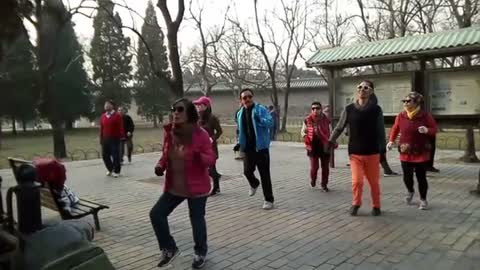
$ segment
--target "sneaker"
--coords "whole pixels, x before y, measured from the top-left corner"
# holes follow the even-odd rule
[[[262,208],[265,210],[269,210],[274,208],[274,206],[273,202],[271,202],[265,201]]]
[[[111,176],[115,178],[117,178],[121,175],[117,173],[116,173],[112,173]]]
[[[316,181],[312,180],[310,182],[311,189],[312,188],[316,187]]]
[[[259,187],[253,188],[251,187],[249,191],[249,196],[254,196],[255,195],[258,188]]]
[[[160,267],[168,266],[179,254],[180,253],[177,247],[172,251],[162,250],[161,259],[157,266]]]
[[[407,205],[411,205],[412,203],[413,198],[414,196],[414,192],[409,192],[407,196],[405,197],[405,201]]]
[[[390,173],[384,173],[384,177],[398,176],[399,174],[400,173],[392,172]]]
[[[440,170],[434,167],[431,167],[426,169],[428,170],[426,171],[430,172],[439,173],[440,171]]]
[[[360,206],[354,205],[352,205],[350,209],[350,215],[353,216],[357,216],[359,208],[360,208]]]
[[[112,172],[111,171],[107,171],[106,174],[106,176],[112,176]]]
[[[425,200],[420,200],[419,209],[422,210],[427,210],[428,208],[428,202]]]
[[[380,208],[375,208],[375,206],[372,210],[372,215],[375,216],[379,216],[381,215],[381,211]]]
[[[192,268],[195,269],[200,269],[204,267],[206,261],[206,257],[204,256],[199,255],[195,254],[194,257],[192,264]]]
[[[322,186],[321,190],[324,192],[329,192],[329,188],[326,186]]]

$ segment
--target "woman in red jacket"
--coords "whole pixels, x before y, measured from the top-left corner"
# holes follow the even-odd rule
[[[400,153],[400,160],[402,165],[404,182],[409,194],[405,197],[406,204],[411,204],[414,194],[414,181],[413,177],[414,171],[417,178],[420,197],[419,209],[424,210],[428,208],[427,196],[428,184],[426,176],[427,164],[430,158],[430,153],[432,146],[430,143],[430,137],[435,136],[437,129],[436,123],[431,114],[421,109],[421,105],[423,101],[423,96],[416,92],[411,92],[402,100],[404,107],[404,111],[399,113],[391,130],[387,147],[390,151],[397,137],[400,132],[400,136],[398,148]]]
[[[170,233],[168,221],[169,214],[181,203],[186,199],[188,203],[194,239],[194,257],[192,266],[195,270],[204,267],[207,250],[207,231],[205,217],[205,206],[211,187],[208,168],[215,164],[216,159],[208,133],[198,125],[198,114],[193,103],[186,99],[181,99],[173,104],[172,109],[171,122],[164,127],[164,140],[162,156],[155,168],[155,174],[161,176],[165,173],[165,179],[164,192],[150,212],[150,217],[159,245],[162,254],[158,267],[168,266],[179,253],[176,243]]]
[[[330,156],[329,145],[328,141],[330,136],[330,119],[322,111],[322,106],[320,102],[313,102],[311,105],[311,113],[306,118],[303,124],[301,132],[310,161],[310,184],[312,188],[316,186],[316,183],[319,166],[319,158],[321,163],[322,175],[321,187],[324,192],[328,192],[329,163]]]

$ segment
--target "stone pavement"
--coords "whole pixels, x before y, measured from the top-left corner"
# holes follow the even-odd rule
[[[371,217],[368,184],[364,189],[364,204],[357,218],[348,215],[351,198],[351,184],[349,167],[345,167],[346,159],[345,148],[336,152],[337,167],[331,171],[330,185],[331,193],[324,193],[309,187],[307,158],[301,144],[283,143],[273,145],[271,152],[272,174],[276,208],[270,211],[262,210],[262,193],[260,189],[254,197],[249,197],[247,182],[242,176],[242,163],[234,160],[231,146],[221,146],[221,158],[217,167],[224,176],[221,183],[222,194],[209,199],[207,205],[207,218],[209,241],[209,254],[206,269],[336,269],[340,270],[357,269],[480,269],[480,198],[469,195],[469,190],[475,187],[478,175],[479,165],[437,164],[442,173],[429,176],[430,189],[429,196],[431,211],[420,211],[414,206],[408,206],[403,203],[405,191],[401,177],[382,178],[382,217]],[[80,196],[95,200],[109,205],[111,209],[100,212],[102,231],[96,234],[96,243],[105,249],[117,269],[156,269],[159,257],[159,251],[149,219],[149,211],[161,193],[163,178],[153,177],[153,168],[159,153],[134,156],[134,163],[125,166],[122,170],[123,177],[118,179],[106,177],[101,160],[95,160],[67,163],[68,183]],[[185,202],[171,214],[170,218],[171,230],[182,253],[168,269],[190,269],[193,249],[193,241],[187,208]],[[394,169],[400,171],[397,155],[391,152],[389,159]],[[9,186],[13,184],[11,173],[7,169],[0,172]],[[461,152],[449,151],[440,151],[439,158],[454,155],[460,156]],[[53,214],[45,210],[46,215]]]

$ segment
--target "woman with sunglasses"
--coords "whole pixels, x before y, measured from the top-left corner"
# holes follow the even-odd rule
[[[321,187],[324,192],[328,192],[329,163],[330,157],[329,144],[328,142],[330,134],[330,121],[327,115],[322,112],[322,104],[316,101],[311,104],[311,112],[304,121],[302,127],[301,134],[304,139],[304,141],[308,156],[310,160],[310,184],[313,189],[316,185],[319,166],[319,158],[322,171],[322,176]]]
[[[380,174],[380,154],[385,146],[385,134],[383,114],[382,110],[377,103],[377,99],[372,97],[374,86],[371,81],[364,80],[357,86],[356,95],[356,100],[352,103],[346,106],[341,115],[339,121],[332,134],[329,141],[332,147],[347,125],[349,129],[349,135],[348,150],[352,175],[352,186],[353,200],[350,212],[351,216],[356,216],[362,203],[363,179],[367,178],[370,187],[372,199],[372,215],[377,216],[381,214],[380,205],[380,186],[379,182]]]
[[[168,221],[169,214],[183,201],[187,199],[194,238],[194,257],[192,265],[193,269],[199,269],[204,266],[207,253],[207,231],[205,217],[205,206],[211,187],[208,169],[215,164],[215,157],[209,135],[206,131],[197,124],[199,117],[194,104],[186,99],[180,99],[173,104],[171,111],[171,122],[164,127],[164,140],[162,156],[155,167],[155,175],[160,176],[166,173],[164,191],[150,213],[150,217],[161,251],[161,257],[158,267],[168,266],[179,253],[176,243],[170,233]]]
[[[420,108],[423,101],[423,96],[416,92],[411,92],[403,100],[404,111],[400,112],[397,116],[390,133],[387,149],[391,150],[397,137],[400,132],[399,144],[398,148],[400,153],[400,159],[402,167],[404,183],[408,191],[405,200],[407,204],[411,205],[414,195],[414,171],[417,179],[420,198],[419,209],[424,210],[428,208],[427,196],[428,184],[426,177],[427,164],[428,164],[432,147],[430,143],[430,138],[436,134],[437,130],[437,125],[431,114]]]

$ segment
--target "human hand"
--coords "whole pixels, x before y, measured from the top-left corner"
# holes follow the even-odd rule
[[[424,134],[428,133],[428,128],[424,126],[420,126],[418,129],[418,132],[422,134]]]
[[[395,142],[388,142],[386,148],[388,151],[392,150],[394,143]]]
[[[163,168],[159,167],[161,166],[156,166],[154,170],[155,175],[159,176],[163,176],[164,172]]]
[[[131,137],[132,135],[132,133],[131,132],[127,132],[127,137]]]

